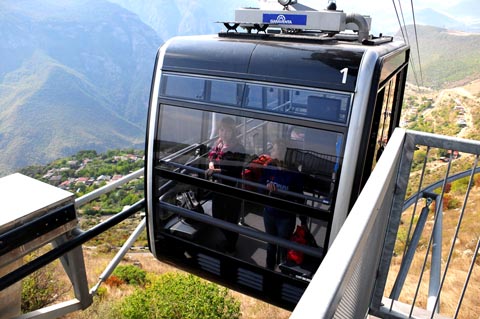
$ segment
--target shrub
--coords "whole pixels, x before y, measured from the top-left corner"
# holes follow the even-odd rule
[[[465,194],[467,190],[470,179],[468,176],[457,180],[456,180],[453,182],[452,183],[451,191],[455,194],[459,195],[461,194]]]
[[[475,174],[474,177],[474,184],[475,186],[480,185],[480,174]]]
[[[116,277],[122,281],[128,284],[137,285],[141,285],[142,287],[145,283],[146,279],[146,271],[139,268],[139,267],[132,265],[119,265],[114,271],[112,275]]]
[[[106,298],[108,291],[106,287],[100,286],[102,287],[99,287],[97,291],[95,296],[99,299],[102,300]]]
[[[452,187],[451,183],[446,183],[444,192],[447,194],[448,193],[451,191],[451,187]]]
[[[211,319],[231,319],[240,318],[240,303],[228,294],[228,290],[217,285],[200,279],[190,274],[167,273],[163,275],[153,278],[150,283],[145,289],[135,291],[133,294],[125,298],[114,310],[115,314],[118,318],[139,319],[157,318],[180,319],[208,318]]]
[[[423,167],[424,161],[427,154],[425,150],[420,149],[420,150],[415,151],[414,154],[412,165],[412,171],[420,169]]]
[[[443,209],[453,209],[458,208],[461,206],[461,202],[456,198],[453,196],[449,194],[445,194],[443,198]]]
[[[105,284],[111,287],[117,287],[126,283],[123,280],[118,277],[114,275],[111,275],[105,280]]]
[[[49,264],[26,277],[22,281],[22,292],[21,309],[23,313],[25,313],[45,307],[53,303],[62,297],[68,291],[68,287],[64,286],[58,279],[58,275],[53,264]]]

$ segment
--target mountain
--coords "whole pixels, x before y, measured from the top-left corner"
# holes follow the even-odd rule
[[[100,151],[111,148],[143,147],[149,91],[155,56],[164,39],[177,35],[215,33],[222,28],[216,21],[232,20],[234,8],[257,4],[256,0],[222,2],[218,0],[211,0],[207,7],[203,1],[178,0],[169,1],[89,0],[7,0],[0,3],[0,84],[0,176],[11,172],[26,165],[42,164],[62,156],[68,156],[81,149],[93,149]]]
[[[151,78],[156,52],[162,42],[154,30],[146,25],[134,14],[117,5],[101,0],[9,0],[0,2],[0,80],[0,176],[26,165],[42,164],[62,156],[68,156],[81,149],[94,149],[100,151],[112,148],[143,147],[146,116]]]
[[[22,0],[20,1],[3,1],[0,5],[2,14],[0,34],[7,41],[1,44],[1,53],[7,57],[6,61],[2,60],[2,66],[5,70],[0,69],[0,79],[8,72],[19,67],[21,63],[30,57],[35,50],[41,50],[55,60],[80,72],[111,101],[113,107],[123,116],[135,122],[143,121],[144,116],[131,110],[138,108],[136,100],[141,99],[145,100],[145,93],[149,88],[142,92],[130,89],[138,81],[150,80],[156,51],[162,42],[153,30],[141,22],[137,16],[126,10],[107,1],[81,0],[65,0],[60,3],[54,0]]]
[[[143,130],[140,126],[130,123],[111,110],[109,104],[96,89],[87,81],[83,75],[62,65],[38,52],[30,61],[19,70],[8,75],[9,83],[17,88],[14,93],[2,86],[0,90],[0,95],[6,97],[0,111],[0,147],[3,151],[0,155],[1,171],[10,169],[8,163],[15,163],[14,167],[21,167],[36,163],[42,163],[65,154],[72,154],[82,149],[93,149],[103,151],[115,146],[120,147],[127,145],[141,146],[143,141]],[[29,74],[26,79],[24,71],[35,67],[36,72]],[[25,80],[38,86],[38,89],[30,87]],[[60,82],[62,90],[58,89]]]
[[[135,0],[109,0],[112,2],[120,5],[138,15],[142,21],[154,29],[164,41],[174,36],[181,35],[208,34],[217,33],[222,30],[223,26],[216,22],[223,21],[234,21],[234,9],[244,7],[258,7],[258,0],[234,0],[230,1],[218,0],[211,0],[207,2],[200,0],[145,0],[141,1]]]
[[[407,31],[411,47],[411,57],[414,63],[410,65],[408,77],[409,82],[433,88],[446,88],[464,85],[472,80],[480,78],[480,33],[469,33],[428,26],[417,25],[416,32],[418,36],[418,50],[413,26],[407,26]],[[418,51],[420,54],[420,64],[418,57]],[[419,66],[421,63],[421,71]]]

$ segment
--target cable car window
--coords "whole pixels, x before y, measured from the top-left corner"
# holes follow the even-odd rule
[[[373,164],[372,171],[375,166],[383,152],[385,148],[388,141],[388,137],[391,135],[392,117],[392,112],[394,97],[396,78],[394,76],[385,87],[379,94],[384,95],[378,100],[383,100],[383,102],[379,121],[378,132],[376,136],[377,140],[375,151],[375,155],[373,160]]]
[[[338,93],[322,92],[310,90],[303,90],[271,86],[252,84],[247,84],[245,103],[245,108],[260,109],[278,113],[289,114],[343,124],[347,124],[350,104],[350,95]]]
[[[298,116],[346,125],[350,111],[351,95],[346,93],[326,92],[315,90],[296,89],[272,85],[264,85],[248,83],[237,81],[189,76],[181,76],[169,74],[163,75],[161,95],[169,97],[198,101],[211,102],[224,105],[237,106],[271,112]]]
[[[244,84],[233,81],[227,81],[215,79],[210,79],[198,77],[180,76],[167,74],[163,76],[164,86],[162,90],[162,94],[169,97],[180,98],[191,100],[207,101],[229,105],[240,106],[242,98]]]
[[[263,109],[263,105],[268,103],[263,101],[263,99],[266,94],[263,92],[265,88],[263,86],[257,85],[249,85],[247,88],[246,107],[256,109]]]
[[[231,81],[211,80],[211,90],[210,101],[212,102],[230,105],[240,106],[242,101],[242,97],[244,85],[236,82]]]
[[[158,132],[162,139],[162,143],[160,144],[161,156],[169,155],[185,147],[186,146],[201,142],[199,138],[204,134],[203,129],[212,129],[204,125],[201,111],[191,110],[187,112],[183,109],[167,106],[162,107],[162,121]]]
[[[156,224],[162,237],[181,242],[162,245],[159,249],[178,249],[179,245],[186,245],[191,248],[180,249],[182,258],[200,247],[236,258],[249,265],[277,272],[310,278],[320,261],[322,248],[326,246],[327,234],[341,165],[343,148],[343,134],[284,123],[183,108],[171,105],[162,105],[155,145],[155,184],[157,205],[155,214]],[[289,259],[288,252],[292,250],[291,236],[297,225],[305,225],[312,234],[316,247],[310,257],[305,257],[305,262]],[[216,274],[222,271],[220,262],[217,266],[209,264],[206,270]]]
[[[163,85],[162,92],[167,96],[180,98],[184,98],[194,100],[205,100],[205,79],[196,77],[178,76],[168,75],[164,75],[162,83]]]

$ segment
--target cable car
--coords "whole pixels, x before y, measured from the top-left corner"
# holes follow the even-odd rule
[[[145,193],[150,250],[157,259],[283,308],[293,310],[347,216],[390,136],[399,122],[409,57],[409,46],[390,37],[369,35],[370,18],[337,10],[314,11],[289,1],[279,1],[286,10],[237,9],[234,22],[224,22],[225,30],[216,35],[179,37],[171,39],[160,48],[156,58],[150,97],[146,143]]]

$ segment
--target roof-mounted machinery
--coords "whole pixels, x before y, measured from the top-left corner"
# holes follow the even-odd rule
[[[371,19],[370,17],[358,14],[348,14],[340,10],[336,10],[335,2],[331,2],[325,10],[317,10],[298,3],[296,0],[278,0],[278,5],[267,9],[251,8],[242,8],[235,11],[235,22],[223,22],[227,29],[227,33],[232,30],[237,31],[238,26],[244,29],[249,33],[253,30],[267,34],[277,33],[282,33],[319,36],[342,39],[357,40],[360,42],[370,41],[369,35]],[[355,33],[344,33],[349,30]]]

